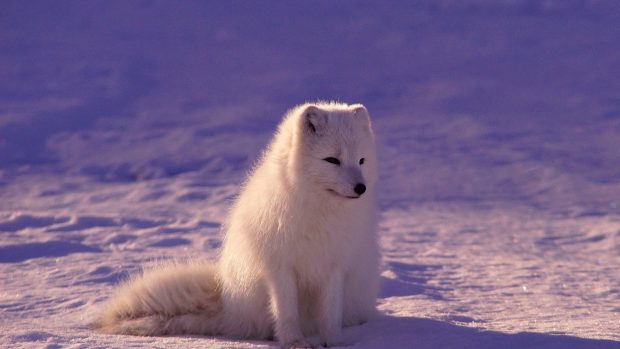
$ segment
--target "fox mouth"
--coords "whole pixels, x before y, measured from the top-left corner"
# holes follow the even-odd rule
[[[336,196],[343,198],[353,199],[357,199],[361,197],[362,196],[350,196],[341,194],[338,192],[332,189],[327,189],[328,192]]]

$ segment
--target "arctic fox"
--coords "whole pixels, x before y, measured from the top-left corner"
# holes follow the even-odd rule
[[[320,345],[331,346],[342,344],[341,327],[363,323],[375,315],[379,280],[379,254],[376,236],[377,216],[374,197],[377,178],[377,165],[375,143],[369,115],[364,105],[319,102],[297,106],[286,114],[270,144],[244,185],[223,227],[224,239],[219,261],[214,264],[190,262],[165,265],[148,270],[126,283],[104,309],[94,326],[104,333],[143,335],[163,335],[186,334],[219,335],[237,338],[271,339],[275,336],[283,348],[304,348]]]

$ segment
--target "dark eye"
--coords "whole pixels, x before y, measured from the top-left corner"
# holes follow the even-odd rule
[[[336,158],[332,157],[326,157],[328,158],[324,158],[323,160],[336,165],[340,165],[340,160]]]
[[[364,164],[365,160],[365,158],[361,158],[359,161],[359,164],[362,165]]]

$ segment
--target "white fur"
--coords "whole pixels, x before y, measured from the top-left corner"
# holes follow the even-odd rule
[[[185,266],[177,264],[148,271],[123,286],[95,325],[104,332],[146,335],[159,335],[188,333],[262,339],[276,337],[283,347],[308,347],[319,344],[331,346],[341,343],[341,327],[365,322],[374,315],[379,278],[379,256],[376,238],[377,221],[374,192],[377,175],[375,143],[368,113],[364,106],[333,103],[316,103],[298,106],[287,113],[270,145],[245,184],[224,225],[225,238],[218,265],[193,263]],[[357,183],[366,185],[366,192],[359,196],[354,189]],[[324,161],[329,157],[338,158],[340,165]],[[306,339],[317,334],[320,344]]]

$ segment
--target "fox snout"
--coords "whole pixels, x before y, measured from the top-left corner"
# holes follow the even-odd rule
[[[327,191],[330,192],[335,195],[351,199],[355,199],[359,198],[366,192],[367,188],[365,184],[364,183],[360,183],[358,182],[353,188],[353,193],[354,191],[355,195],[351,195],[351,193],[346,193],[348,190],[344,192],[339,191],[334,189],[328,188]]]
[[[355,185],[354,190],[355,193],[361,196],[366,190],[366,186],[362,183],[359,183]]]

